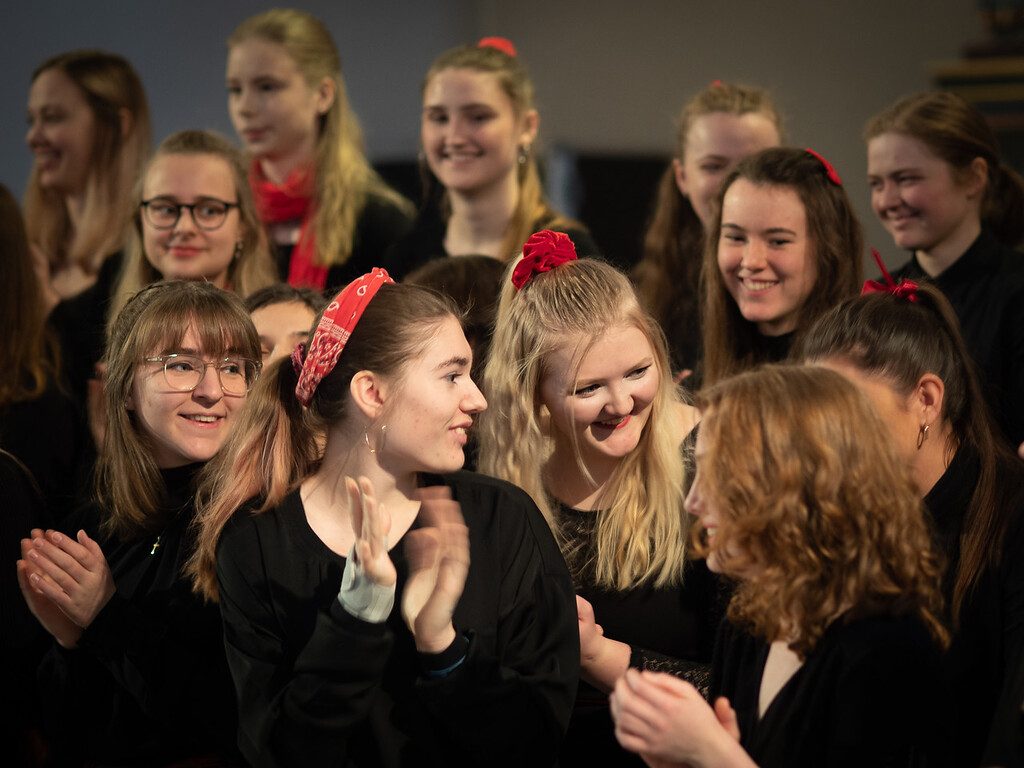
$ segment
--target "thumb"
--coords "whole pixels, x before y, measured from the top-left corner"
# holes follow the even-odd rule
[[[729,734],[738,741],[740,740],[740,731],[737,716],[729,701],[726,697],[719,697],[715,702],[714,707],[714,711],[720,723]]]

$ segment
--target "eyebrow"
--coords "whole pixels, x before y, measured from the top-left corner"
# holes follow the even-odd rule
[[[787,234],[795,237],[798,235],[795,231],[782,227],[773,227],[762,231],[765,234]],[[730,228],[745,231],[747,231],[746,228],[734,223],[723,222],[721,226],[723,229]]]
[[[436,371],[453,366],[460,366],[465,367],[470,363],[467,357],[456,355],[447,359],[436,366],[434,371]]]

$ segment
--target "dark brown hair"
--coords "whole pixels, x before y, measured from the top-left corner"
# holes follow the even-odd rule
[[[985,404],[974,364],[961,335],[956,315],[945,296],[934,286],[919,285],[915,304],[884,292],[851,298],[820,317],[793,350],[794,358],[812,361],[841,358],[867,374],[881,378],[900,394],[909,395],[923,375],[930,372],[942,380],[944,389],[941,418],[951,427],[949,453],[965,449],[980,460],[980,475],[962,524],[959,559],[953,583],[951,610],[955,621],[964,601],[986,568],[999,564],[1013,508],[1007,493],[1021,483],[1006,483],[1006,478],[1021,478],[1024,469],[996,435],[996,429]]]
[[[769,149],[745,159],[725,181],[717,200],[717,212],[705,246],[702,280],[705,303],[703,310],[704,382],[710,384],[751,367],[757,360],[757,352],[761,340],[754,323],[745,319],[726,287],[717,262],[722,220],[722,202],[731,185],[740,178],[760,187],[792,188],[805,208],[808,238],[816,264],[816,282],[798,315],[797,337],[820,315],[843,299],[858,294],[863,277],[863,242],[861,228],[844,188],[830,181],[823,163],[805,150],[793,148]]]

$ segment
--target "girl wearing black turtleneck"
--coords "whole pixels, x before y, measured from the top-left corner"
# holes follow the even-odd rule
[[[198,759],[211,766],[240,764],[234,745],[235,721],[234,694],[224,655],[219,611],[195,596],[181,571],[194,546],[191,524],[195,515],[195,482],[202,465],[217,452],[233,426],[259,368],[259,342],[241,300],[206,283],[174,282],[156,283],[133,296],[113,324],[108,350],[107,407],[109,422],[98,472],[96,502],[79,514],[78,525],[65,531],[35,530],[22,543],[22,558],[18,562],[19,585],[31,611],[56,641],[40,667],[38,675],[52,757],[55,765],[163,766]]]
[[[945,676],[954,693],[952,765],[1016,765],[1022,742],[1020,683],[1015,681],[1024,651],[1024,521],[1024,467],[997,436],[951,305],[936,287],[903,285],[898,295],[888,292],[874,293],[846,301],[811,327],[794,355],[838,369],[866,392],[880,411],[900,457],[909,466],[930,518],[934,541],[946,556],[946,569],[942,583],[953,640],[944,660]]]
[[[847,296],[855,295],[861,282],[862,232],[836,170],[814,151],[774,147],[743,160],[725,180],[717,199],[716,213],[708,231],[703,266],[703,366],[696,374],[708,385],[761,363],[786,359],[795,337],[821,314]]]

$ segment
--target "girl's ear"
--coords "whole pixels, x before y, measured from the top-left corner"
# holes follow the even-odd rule
[[[539,129],[539,113],[534,108],[526,112],[523,116],[522,130],[519,139],[519,145],[528,147],[534,143]]]
[[[370,421],[376,420],[383,410],[386,398],[386,386],[380,376],[368,370],[361,370],[354,375],[350,383],[350,393],[359,411]]]
[[[336,97],[336,83],[332,78],[325,76],[320,82],[315,91],[317,113],[322,116],[328,112],[333,104]]]
[[[931,373],[926,373],[919,379],[911,397],[912,405],[920,415],[922,425],[937,423],[942,416],[944,396],[944,383],[939,377]]]
[[[983,196],[989,181],[989,168],[988,163],[983,157],[975,157],[970,164],[965,175],[964,186],[970,196]]]

